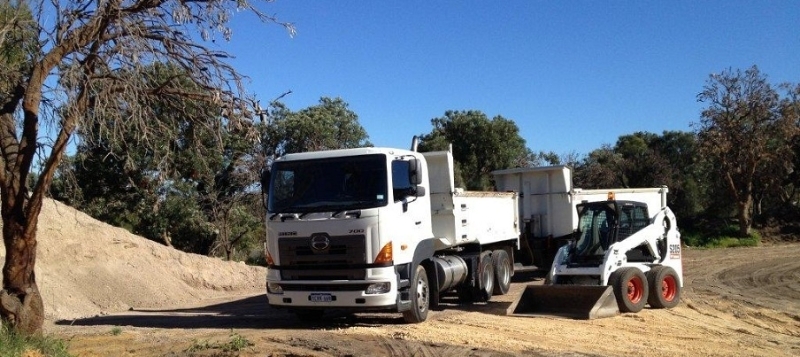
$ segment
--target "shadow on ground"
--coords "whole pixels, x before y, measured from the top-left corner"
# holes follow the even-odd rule
[[[324,329],[357,326],[373,326],[404,323],[400,313],[360,313],[356,314],[346,310],[326,310],[324,318],[317,322],[309,322],[299,321],[291,311],[269,307],[265,295],[258,295],[237,300],[200,307],[181,309],[134,309],[122,313],[71,320],[56,320],[57,325],[67,326],[71,325],[80,326],[125,326],[159,328],[207,328],[212,329],[269,328],[315,328]],[[450,296],[443,296],[439,307],[433,310],[448,310],[471,311],[497,315],[505,315],[507,309],[511,304],[507,296],[501,297],[493,297],[493,301],[484,303],[460,304]],[[514,282],[528,281],[541,279],[534,274],[519,274],[515,277]]]

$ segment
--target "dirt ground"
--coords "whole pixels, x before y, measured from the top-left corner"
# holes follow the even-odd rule
[[[491,356],[800,356],[800,244],[768,244],[759,247],[717,250],[683,249],[685,285],[681,304],[671,310],[646,309],[639,313],[589,321],[547,317],[518,317],[505,315],[506,309],[528,284],[542,284],[537,277],[518,275],[508,295],[495,297],[489,303],[464,306],[448,304],[430,313],[426,323],[406,325],[399,314],[332,314],[323,322],[311,325],[298,322],[293,315],[267,306],[263,290],[265,270],[175,251],[98,222],[63,205],[49,201],[41,218],[37,275],[47,308],[46,332],[67,340],[72,353],[82,356]],[[248,346],[236,353],[225,350],[239,341]]]

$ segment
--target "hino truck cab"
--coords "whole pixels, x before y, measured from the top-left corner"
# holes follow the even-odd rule
[[[422,256],[418,249],[422,243],[433,238],[430,220],[430,199],[426,192],[427,181],[424,157],[419,153],[403,150],[372,148],[353,149],[290,154],[276,160],[271,167],[269,181],[266,256],[268,266],[267,281],[267,297],[271,305],[292,309],[301,319],[317,319],[329,308],[398,309],[409,305],[409,287],[415,255]]]

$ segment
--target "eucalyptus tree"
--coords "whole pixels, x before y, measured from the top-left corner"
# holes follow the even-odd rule
[[[729,194],[734,199],[740,234],[745,237],[749,234],[752,222],[752,212],[755,194],[775,182],[759,180],[759,173],[767,171],[776,172],[790,166],[793,154],[790,143],[797,134],[797,118],[782,112],[784,108],[780,95],[755,65],[745,71],[737,70],[728,70],[710,76],[703,90],[698,96],[698,100],[708,105],[702,112],[700,120],[696,125],[700,152],[703,157],[710,161],[713,174],[726,187]]]
[[[340,98],[321,97],[317,105],[311,106],[295,112],[290,111],[282,113],[279,111],[275,113],[279,115],[274,122],[277,127],[280,140],[277,144],[277,154],[361,147],[373,145],[368,141],[368,135],[365,129],[359,123],[358,115],[349,108],[349,104]]]
[[[228,25],[232,13],[243,10],[268,23],[279,23],[293,33],[293,27],[265,13],[262,7],[246,0],[216,0],[194,1],[170,0],[42,0],[38,1],[10,1],[3,4],[20,13],[32,14],[30,25],[19,20],[25,16],[6,17],[0,28],[32,36],[34,47],[2,42],[4,54],[8,47],[21,48],[23,59],[10,83],[5,83],[0,94],[0,190],[2,194],[3,237],[6,253],[3,271],[3,288],[0,292],[0,316],[23,334],[40,331],[43,321],[43,302],[35,280],[36,230],[43,199],[76,128],[91,130],[87,138],[113,140],[130,133],[138,133],[131,144],[157,148],[157,137],[179,129],[151,120],[156,114],[150,106],[156,97],[172,109],[181,112],[183,99],[189,98],[223,108],[219,116],[193,118],[197,126],[215,132],[226,126],[239,127],[250,107],[244,97],[243,76],[226,59],[230,56],[213,43],[218,38],[229,39],[232,33]],[[160,62],[169,64],[183,70],[165,79],[157,86],[143,86],[137,76],[146,76],[145,65]],[[35,181],[29,188],[26,183],[37,155],[44,157]],[[189,91],[170,84],[176,81],[190,81],[197,88]],[[167,170],[172,161],[167,156],[158,161],[162,170]]]
[[[514,121],[498,115],[490,119],[481,111],[469,110],[471,111],[446,111],[443,117],[435,118],[431,120],[433,127],[430,133],[421,136],[422,140],[419,149],[423,151],[446,150],[449,144],[453,144],[453,156],[457,166],[458,174],[455,181],[461,181],[469,189],[490,189],[494,186],[490,175],[492,171],[502,169],[533,166],[534,155],[531,150],[526,147],[524,139],[520,136],[519,129]]]

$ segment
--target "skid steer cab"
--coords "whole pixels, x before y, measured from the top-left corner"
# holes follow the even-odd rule
[[[671,308],[678,304],[683,284],[682,278],[681,245],[675,217],[671,210],[663,204],[652,216],[646,203],[627,201],[616,201],[611,193],[607,201],[581,203],[576,206],[579,219],[578,228],[569,243],[561,247],[557,253],[545,284],[528,286],[516,304],[509,309],[510,313],[520,315],[560,315],[569,317],[589,319],[612,316],[622,312],[639,312],[647,303],[653,308]]]

